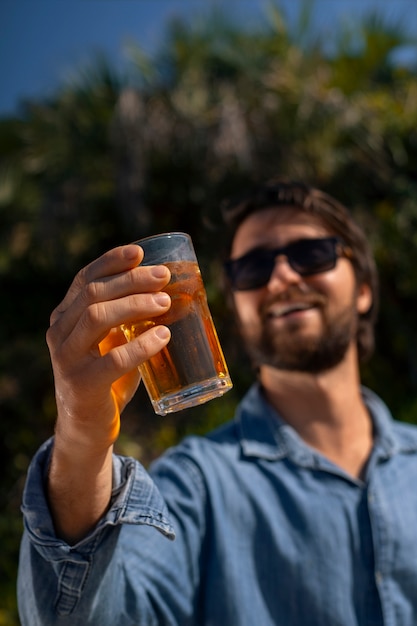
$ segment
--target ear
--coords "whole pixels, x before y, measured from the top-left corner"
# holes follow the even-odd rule
[[[359,286],[357,297],[357,310],[359,314],[364,314],[368,312],[372,306],[373,300],[371,288],[368,284],[364,283]]]

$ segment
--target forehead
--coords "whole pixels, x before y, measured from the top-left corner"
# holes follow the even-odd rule
[[[239,226],[236,232],[232,243],[231,252],[232,257],[240,256],[253,248],[260,247],[270,248],[284,246],[300,238],[310,238],[327,236],[334,234],[321,218],[302,210],[291,207],[272,207],[263,209],[249,215]]]

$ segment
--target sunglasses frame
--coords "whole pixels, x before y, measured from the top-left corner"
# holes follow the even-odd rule
[[[273,249],[261,248],[256,248],[236,259],[229,259],[224,263],[224,267],[233,291],[244,291],[257,289],[266,285],[269,281],[273,271],[277,256],[285,256],[287,261],[291,268],[301,276],[310,276],[332,270],[336,265],[337,259],[343,255],[350,257],[350,249],[345,244],[342,239],[336,236],[328,236],[330,237],[310,238],[305,238],[297,240],[285,246]],[[309,242],[317,244],[317,242],[326,242],[327,245],[332,244],[332,254],[325,263],[321,267],[310,269],[302,269],[294,260],[291,254],[291,251]],[[239,271],[244,263],[252,256],[256,258],[258,255],[258,265],[264,264],[264,271],[260,270],[260,276],[258,280],[251,280],[247,286],[235,286],[239,284],[238,275]],[[268,277],[266,278],[265,266],[268,266]]]

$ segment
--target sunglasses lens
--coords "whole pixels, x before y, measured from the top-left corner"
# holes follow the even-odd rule
[[[273,251],[263,250],[255,250],[236,260],[230,260],[225,266],[234,289],[239,290],[248,290],[258,288],[266,284],[269,280],[273,270],[275,256]]]
[[[225,265],[233,289],[242,291],[259,288],[267,284],[273,271],[277,255],[285,255],[291,267],[302,276],[306,276],[330,270],[335,267],[337,256],[336,246],[339,241],[336,237],[315,239],[306,239],[295,242],[277,250],[257,249],[250,252],[238,259],[230,260]]]
[[[288,260],[292,268],[300,274],[305,276],[326,271],[334,268],[337,256],[336,249],[337,239],[333,237],[332,238],[312,239],[302,240],[288,246],[287,251]]]

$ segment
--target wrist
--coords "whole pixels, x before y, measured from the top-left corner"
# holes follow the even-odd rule
[[[95,415],[91,416],[76,417],[58,409],[58,415],[55,427],[55,446],[63,450],[68,450],[77,456],[89,456],[101,457],[106,455],[109,448],[112,448],[119,435],[120,429],[120,415],[117,406],[112,407],[113,415],[108,419],[104,413],[97,410],[94,411]]]
[[[111,501],[112,481],[112,447],[99,453],[67,445],[58,439],[54,443],[48,475],[47,494],[55,529],[57,535],[71,545],[75,544],[89,533],[96,525],[105,513]]]

